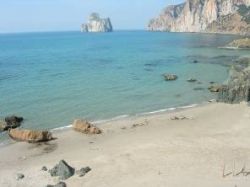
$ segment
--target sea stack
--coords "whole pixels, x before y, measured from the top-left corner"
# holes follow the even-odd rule
[[[84,24],[82,24],[81,28],[81,32],[111,32],[113,31],[113,27],[111,23],[110,18],[101,18],[98,13],[93,13],[89,16],[88,23]]]
[[[214,33],[235,34],[250,35],[250,0],[186,0],[185,2],[177,5],[171,5],[165,8],[159,16],[151,20],[148,25],[148,30],[153,31],[180,32],[197,32]]]

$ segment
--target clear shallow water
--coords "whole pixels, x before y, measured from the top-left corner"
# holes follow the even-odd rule
[[[217,47],[226,44],[237,36],[175,33],[155,33],[139,31],[131,32],[120,31],[112,33],[81,33],[77,32],[43,33],[12,34],[0,35],[0,118],[12,114],[22,115],[26,120],[23,126],[29,128],[48,129],[60,127],[67,125],[74,119],[79,117],[91,120],[98,120],[107,119],[122,115],[131,115],[153,111],[165,108],[175,107],[197,103],[216,97],[207,91],[210,81],[223,82],[227,77],[227,67],[223,66],[239,56],[247,55],[248,51],[218,49]],[[178,81],[167,82],[162,78],[162,73],[176,73],[179,77]],[[202,83],[189,83],[185,80],[192,77],[196,78]],[[205,88],[196,92],[193,88]],[[191,62],[198,60],[197,64]]]

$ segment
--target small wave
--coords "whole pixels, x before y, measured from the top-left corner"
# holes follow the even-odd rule
[[[107,122],[116,120],[126,118],[130,116],[128,115],[119,115],[121,116],[116,116],[116,117],[104,120],[100,120],[92,122],[95,124],[98,124]]]
[[[172,107],[158,110],[149,112],[141,113],[133,115],[127,115],[129,114],[122,115],[107,119],[95,121],[92,121],[93,124],[100,124],[109,122],[114,121],[121,119],[122,119],[134,116],[145,116],[154,114],[167,112],[170,111],[175,111],[180,109],[184,109],[193,108],[206,103],[210,103],[208,102],[203,102],[205,103],[197,104],[193,104],[184,106],[176,107]],[[72,127],[72,124],[69,125],[52,129],[51,131],[60,131],[68,129]]]

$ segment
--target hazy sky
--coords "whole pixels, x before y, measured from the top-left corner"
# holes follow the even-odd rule
[[[89,14],[93,12],[97,12],[100,13],[101,17],[110,17],[113,24],[114,29],[141,29],[145,28],[150,18],[151,18],[159,14],[164,7],[170,4],[183,2],[183,0],[0,0],[0,32],[4,33],[8,32],[47,31],[74,30],[79,30],[81,23],[85,22]]]

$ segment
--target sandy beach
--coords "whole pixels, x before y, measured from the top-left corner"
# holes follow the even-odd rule
[[[43,187],[49,184],[56,184],[60,180],[56,177],[51,177],[49,173],[40,169],[45,165],[49,170],[62,159],[66,161],[73,167],[77,169],[88,166],[93,169],[83,177],[75,175],[64,182],[70,187],[76,187],[80,186],[89,187],[164,187],[168,186],[175,187],[191,186],[196,187],[248,187],[250,183],[250,137],[250,108],[244,103],[234,105],[215,103],[173,112],[155,114],[147,116],[134,117],[98,124],[103,131],[102,135],[85,135],[74,131],[70,129],[53,134],[57,139],[48,143],[41,144],[16,143],[0,148],[0,187]],[[16,173],[21,173],[25,175],[24,179],[16,181]],[[176,116],[184,116],[188,119],[176,120],[170,119]]]

